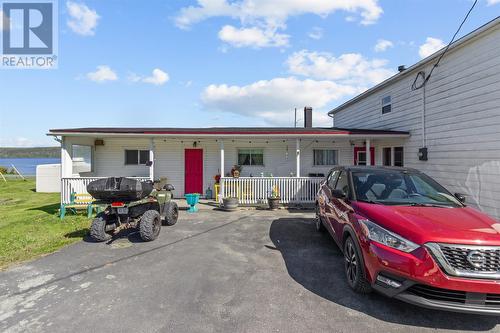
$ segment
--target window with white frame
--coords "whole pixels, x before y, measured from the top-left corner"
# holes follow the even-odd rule
[[[134,149],[132,150],[128,149],[126,150],[125,151],[125,165],[145,165],[149,160],[150,156],[150,151],[148,150],[140,150]]]
[[[337,150],[329,149],[314,149],[313,152],[313,165],[316,166],[333,166],[338,164],[338,152]]]
[[[264,154],[263,149],[238,149],[238,164],[244,166],[263,166],[264,164]]]
[[[382,152],[383,154],[383,165],[386,166],[396,166],[403,167],[404,165],[404,148],[402,147],[385,147]]]
[[[391,96],[389,95],[382,98],[382,114],[386,114],[391,112],[392,111]]]
[[[93,165],[92,146],[88,145],[72,145],[72,173],[75,174],[86,172],[91,172],[93,169]]]

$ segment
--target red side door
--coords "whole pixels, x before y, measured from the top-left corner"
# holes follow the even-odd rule
[[[203,149],[185,149],[185,193],[196,193],[203,194]]]
[[[353,163],[354,165],[358,165],[358,152],[362,152],[366,153],[366,147],[354,147],[354,159]],[[375,165],[375,149],[374,147],[370,147],[371,157],[371,165]]]

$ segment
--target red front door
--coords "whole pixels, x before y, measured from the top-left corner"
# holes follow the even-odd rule
[[[185,149],[185,193],[197,193],[202,194],[203,190],[203,149]]]
[[[354,165],[366,165],[366,147],[354,147]],[[371,165],[375,165],[375,151],[374,147],[370,147],[371,157]]]

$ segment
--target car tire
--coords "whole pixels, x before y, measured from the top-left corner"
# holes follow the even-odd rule
[[[141,239],[145,241],[151,241],[155,240],[158,236],[160,232],[161,226],[161,217],[158,211],[154,210],[147,210],[140,219],[139,226],[139,231]]]
[[[316,231],[323,233],[327,230],[326,229],[324,225],[320,216],[320,210],[319,205],[316,205],[315,212],[316,213],[315,224]]]
[[[176,203],[171,201],[171,202],[166,203],[165,212],[164,224],[168,226],[172,226],[176,224],[178,219],[178,206]]]
[[[355,292],[361,293],[365,294],[371,292],[371,286],[366,278],[366,274],[363,260],[359,246],[355,240],[350,236],[344,241],[344,262],[346,278],[349,285]]]
[[[99,242],[103,242],[109,240],[112,236],[106,232],[106,215],[103,213],[99,213],[94,219],[92,222],[90,229],[90,235],[93,240]]]

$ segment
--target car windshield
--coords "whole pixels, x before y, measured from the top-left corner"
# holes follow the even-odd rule
[[[461,207],[462,205],[458,200],[443,187],[426,175],[421,173],[392,170],[364,170],[362,171],[352,171],[352,178],[357,200],[388,205],[434,206]]]

